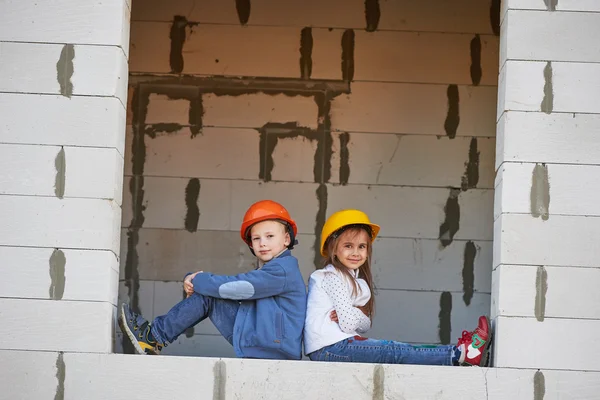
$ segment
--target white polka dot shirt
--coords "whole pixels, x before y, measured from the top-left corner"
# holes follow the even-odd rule
[[[322,287],[330,298],[333,304],[338,318],[338,322],[341,330],[346,333],[358,332],[363,333],[369,330],[371,325],[370,318],[365,315],[360,309],[354,306],[355,302],[352,295],[352,283],[342,278],[336,274],[329,272],[324,275]],[[356,279],[359,283],[359,288],[361,288],[363,293],[359,289],[358,297],[364,297],[365,287],[368,292],[368,288],[364,279]],[[370,292],[369,295],[362,305],[366,304],[370,297]]]

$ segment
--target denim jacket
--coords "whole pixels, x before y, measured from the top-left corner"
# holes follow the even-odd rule
[[[192,282],[195,292],[212,297],[239,301],[240,305],[234,326],[233,345],[237,356],[247,358],[284,359],[300,360],[302,351],[302,335],[306,312],[306,290],[304,281],[299,269],[298,260],[286,249],[282,254],[266,263],[259,269],[233,276],[216,275],[209,273],[200,273],[195,276]]]

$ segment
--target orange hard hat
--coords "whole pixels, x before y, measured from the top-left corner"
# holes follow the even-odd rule
[[[249,207],[244,216],[240,231],[240,234],[243,241],[251,247],[251,242],[249,238],[249,233],[251,226],[257,223],[268,220],[277,220],[285,224],[290,235],[290,244],[287,248],[292,249],[295,243],[295,238],[297,234],[297,226],[295,222],[291,217],[288,211],[280,204],[271,200],[262,200],[255,203]]]

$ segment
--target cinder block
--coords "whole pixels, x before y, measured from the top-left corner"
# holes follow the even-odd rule
[[[59,301],[18,299],[0,299],[0,307],[4,324],[0,324],[0,348],[11,350],[29,350],[108,353],[112,352],[112,338],[114,330],[113,317],[115,306],[109,303],[101,302]]]
[[[184,127],[176,132],[167,134],[159,134],[154,138],[145,135],[145,143],[146,157],[144,167],[144,175],[152,176],[228,179],[258,179],[260,171],[260,133],[253,129],[219,128],[204,128],[200,134],[193,136],[190,128]],[[132,172],[130,168],[126,172],[129,176]],[[286,170],[294,170],[290,165]],[[279,142],[278,147],[285,144]],[[281,170],[281,167],[273,170]]]
[[[49,249],[22,247],[0,247],[0,257],[3,261],[0,267],[0,273],[4,277],[0,283],[0,297],[49,299],[56,298],[63,300],[75,301],[77,300],[107,302],[116,305],[117,297],[118,263],[115,254],[110,251],[84,251],[64,249]]]
[[[551,350],[564,347],[564,344],[572,341],[573,332],[577,334],[578,343],[593,343],[596,334],[600,328],[600,320],[564,319],[557,319],[549,318],[541,322],[533,318],[498,317],[495,321],[494,360],[495,366],[501,368],[530,368],[594,371],[600,371],[599,350],[593,346],[571,346],[559,357]]]
[[[529,10],[547,10],[548,6],[543,2],[541,3],[535,0],[506,0],[502,2],[502,8],[505,13],[510,9]]]
[[[135,151],[138,156],[145,147],[144,175],[149,176],[256,180],[261,178],[261,161],[265,164],[263,168],[269,172],[268,179],[276,181],[307,182],[315,182],[314,166],[319,144],[317,138],[311,135],[309,139],[304,136],[289,138],[277,136],[283,131],[293,133],[294,129],[277,129],[269,131],[266,135],[266,147],[261,141],[261,134],[255,129],[219,128],[205,127],[200,134],[194,136],[189,127],[182,127],[176,131],[168,133],[157,133],[155,137],[145,136],[144,147],[137,145]],[[132,154],[133,135],[131,127],[127,133],[126,150],[126,175],[132,175]],[[271,154],[266,153],[271,147],[271,140],[276,142]],[[320,166],[325,155],[321,154],[318,164]],[[322,166],[317,179],[321,179]],[[266,165],[272,161],[271,168]],[[226,155],[222,150],[227,149]],[[267,179],[266,173],[262,178]]]
[[[189,99],[173,98],[167,95],[151,93],[149,95],[147,108],[144,123],[147,124],[168,124],[189,125],[190,123],[189,119],[190,113],[191,103]],[[192,87],[191,91],[196,91],[198,90]]]
[[[258,397],[268,399],[286,398],[293,399],[328,399],[339,395],[359,399],[372,399],[374,393],[386,396],[393,394],[407,398],[470,399],[484,399],[529,398],[534,393],[557,399],[594,399],[600,383],[598,372],[580,371],[540,370],[505,368],[462,368],[408,365],[384,365],[274,360],[224,359],[181,357],[142,357],[114,354],[63,354],[47,352],[0,351],[1,364],[14,366],[4,374],[11,383],[4,391],[2,399],[21,399],[30,394],[37,399],[52,399],[64,390],[65,399],[102,399],[109,395],[118,400],[130,398],[139,394],[157,399],[171,399],[173,395],[181,398],[201,385],[206,396],[225,392],[237,399],[252,399]],[[133,371],[148,369],[159,371],[169,384],[161,385],[151,391],[121,384],[134,378]],[[328,379],[334,371],[347,378],[335,380]],[[187,371],[194,371],[200,376],[196,379],[188,379]],[[30,379],[32,372],[39,378],[36,385],[31,385]],[[436,384],[422,385],[433,376]],[[64,382],[60,377],[59,369],[64,371]],[[176,347],[170,346],[163,353]],[[198,345],[190,350],[198,350]]]
[[[182,230],[141,228],[139,232],[140,240],[136,249],[138,257],[138,271],[140,280],[173,281],[181,281],[186,273],[200,270],[218,274],[233,275],[245,272],[255,268],[256,258],[252,256],[247,246],[241,241],[238,230],[234,231],[199,231],[192,233]],[[298,238],[299,244],[293,251],[294,256],[298,258],[301,271],[306,281],[310,273],[314,271],[314,235],[301,234]],[[127,234],[125,229],[122,234],[121,269],[125,268],[127,253]]]
[[[189,208],[186,199],[186,190],[191,179],[181,178],[145,177],[143,181],[143,210],[139,210],[144,216],[144,227],[153,228],[185,229]],[[223,180],[199,180],[200,188],[196,199],[191,197],[187,200],[191,206],[195,204],[198,208],[198,216],[197,229],[230,230],[230,214],[232,187],[231,181]],[[125,190],[123,205],[123,227],[129,227],[135,213],[133,209],[131,190]],[[130,187],[130,180],[136,178],[126,178],[126,187]],[[190,217],[190,221],[196,219]]]
[[[591,39],[600,36],[600,12],[547,12],[516,10],[509,10],[504,21],[507,26],[505,39],[508,44],[506,58],[499,60],[502,65],[506,59],[513,60],[533,60],[588,62],[600,62],[600,52],[589,44]]]
[[[183,357],[141,357],[129,355],[112,354],[108,355],[84,354],[65,354],[64,359],[66,366],[65,382],[65,400],[85,399],[94,400],[104,399],[108,396],[115,400],[123,400],[134,397],[164,399],[182,398],[200,389],[203,397],[212,398],[215,387],[214,381],[216,364],[220,360],[212,359],[198,359]],[[130,383],[138,379],[140,370],[152,371],[162,377],[164,383],[160,385],[131,385]],[[216,384],[217,391],[220,386]]]
[[[337,1],[320,2],[317,0],[308,0],[303,3],[284,3],[268,0],[257,0],[252,3],[248,24],[294,26],[303,27],[307,26],[333,28],[363,28],[365,23],[364,20],[364,2],[357,0],[351,0],[343,2]]]
[[[3,222],[3,228],[0,232],[0,245],[13,246],[43,247],[106,250],[112,250],[116,255],[119,249],[121,209],[114,201],[99,199],[79,199],[66,198],[62,199],[46,197],[22,196],[0,196],[0,218]]]
[[[246,27],[238,25],[200,25],[191,29],[194,33],[184,45],[184,73],[199,74],[240,76],[289,77],[299,78],[301,74],[299,61],[300,57],[300,45],[301,29],[282,26],[254,26]],[[276,62],[271,61],[276,58]]]
[[[174,15],[186,16],[188,20],[197,22],[231,24],[239,24],[235,3],[224,3],[217,0],[204,1],[200,3],[196,3],[192,0],[177,0],[167,3],[160,0],[148,0],[141,4],[138,2],[132,10],[132,21],[162,21],[167,22],[172,21]],[[252,11],[256,7],[252,4]]]
[[[69,98],[58,95],[44,95],[0,93],[0,109],[2,109],[2,143],[35,144],[69,146],[116,148],[120,154],[124,155],[125,119],[125,110],[119,99],[110,97],[98,97],[76,96]],[[35,118],[31,113],[35,110]],[[67,119],[69,124],[65,126]]]
[[[492,251],[492,241],[477,241],[469,244],[467,249],[467,241],[461,240],[455,240],[447,247],[441,250],[439,240],[423,239],[406,239],[378,238],[374,245],[372,271],[377,289],[400,290],[445,291],[458,292],[463,291],[463,273],[473,273],[473,291],[481,293],[490,293],[491,289]],[[474,249],[474,259],[470,253]]]
[[[206,334],[196,334],[189,338],[184,334],[180,336],[177,340],[164,349],[161,353],[163,355],[172,356],[195,357],[213,357],[227,359],[236,358],[234,347],[213,328],[217,333],[212,335]],[[204,325],[212,327],[212,323],[208,319],[196,326],[195,331],[197,331],[199,326]]]
[[[474,83],[470,70],[473,63],[471,52],[472,42],[479,43],[480,60],[476,62],[481,70],[481,75],[475,84],[497,86],[498,78],[499,38],[492,35],[483,35],[476,37],[471,34],[384,31],[368,32],[360,30],[356,32],[355,63],[355,80],[360,81],[454,84],[469,85]]]
[[[388,290],[376,290],[376,308],[372,329],[364,335],[368,337],[386,340],[392,340],[420,344],[439,344],[440,320],[439,315],[441,310],[440,303],[442,292]],[[462,330],[472,330],[476,327],[478,315],[489,314],[490,306],[490,295],[478,293],[474,295],[471,305],[467,307],[462,300],[462,293],[452,293],[452,302],[450,310],[450,330],[451,344],[455,344],[456,339],[460,337]]]
[[[500,117],[504,111],[534,111],[580,113],[600,113],[600,64],[594,63],[515,61],[509,60],[505,64],[501,75],[505,74],[504,83],[500,83],[499,87],[505,87],[500,92],[497,115]]]
[[[328,363],[324,362],[296,361],[275,361],[259,360],[255,363],[237,359],[227,361],[228,384],[233,385],[227,393],[235,398],[284,398],[294,400],[299,400],[307,398],[323,400],[340,397],[361,400],[372,399],[374,389],[373,364]],[[328,370],[335,368],[336,374],[340,374],[345,379],[331,380]],[[270,383],[274,373],[278,376],[277,384]],[[385,379],[381,377],[381,388],[379,393],[383,393]],[[299,381],[300,376],[304,382]],[[385,374],[381,370],[380,374]]]
[[[597,206],[600,201],[600,193],[597,189],[600,185],[600,167],[591,165],[577,165],[530,163],[505,163],[498,169],[499,192],[500,196],[495,203],[495,218],[504,213],[530,214],[538,212],[541,205],[550,216],[557,215],[600,216],[600,211]]]
[[[596,217],[553,215],[545,221],[540,218],[535,218],[530,214],[501,214],[494,223],[494,268],[500,264],[595,267],[600,256],[600,251],[596,245],[600,239],[600,218]]]
[[[253,76],[300,78],[301,72],[299,63],[301,28],[284,26],[251,26],[211,24],[190,24],[184,25],[186,36],[183,46],[183,73],[192,75]],[[132,71],[150,73],[164,73],[173,72],[170,64],[170,41],[169,36],[172,24],[165,22],[133,22],[132,33]],[[333,62],[340,64],[341,58],[329,53]],[[336,77],[342,72],[338,67]],[[277,62],[272,62],[273,57],[277,57]],[[340,46],[340,41],[334,41]],[[335,40],[331,34],[330,39]]]
[[[555,11],[577,11],[600,12],[600,5],[594,0],[563,0],[555,3]],[[506,0],[502,2],[505,10],[511,9],[526,10],[548,10],[549,6],[536,0]]]
[[[121,48],[110,46],[96,46],[20,43],[10,42],[1,42],[0,47],[5,61],[0,66],[0,75],[4,76],[0,86],[0,90],[6,92],[46,94],[61,94],[68,96],[73,95],[113,97],[118,97],[124,108],[126,104],[128,74],[127,59]],[[68,71],[72,62],[72,76],[66,76],[62,82],[63,86],[61,89],[61,74],[57,74],[57,65],[65,65]],[[91,75],[95,79],[88,79]]]
[[[138,271],[142,280],[170,281],[181,281],[186,273],[202,270],[208,272],[223,274],[236,274],[252,269],[255,261],[246,246],[241,240],[238,231],[206,231],[202,230],[192,233],[185,230],[161,229],[142,228],[139,232],[140,240],[136,250],[139,258]],[[125,244],[125,251],[122,255],[122,266],[128,250]],[[126,241],[126,234],[122,235]]]
[[[374,223],[382,224],[380,235],[384,237],[405,238],[438,239],[440,235],[440,227],[446,219],[444,209],[449,199],[452,195],[450,190],[446,189],[414,187],[371,186],[354,185],[350,186],[328,186],[328,199],[327,212],[328,216],[339,210],[350,208],[357,208],[366,212]],[[469,190],[458,194],[458,204],[460,209],[459,228],[453,239],[480,240],[492,240],[493,204],[493,190]],[[451,206],[448,212],[450,219],[458,217]]]
[[[496,163],[496,169],[504,162],[518,161],[525,162],[575,164],[596,164],[600,153],[596,145],[597,133],[600,129],[600,116],[592,114],[555,114],[520,112],[505,112],[503,116],[498,123],[498,129]]]
[[[489,17],[490,5],[486,3],[474,4],[469,0],[455,0],[449,1],[437,0],[426,6],[419,3],[397,1],[391,2],[380,2],[380,15],[378,28],[384,30],[420,31],[471,33],[492,33]],[[344,2],[336,1],[320,2],[316,0],[309,0],[301,4],[276,2],[269,0],[253,0],[249,12],[248,25],[268,26],[272,25],[301,27],[310,26],[317,27],[366,29],[364,1],[354,0]],[[178,0],[168,4],[154,0],[133,8],[132,21],[159,21],[170,22],[174,15],[183,15],[190,21],[205,23],[239,25],[240,21],[235,5],[213,0],[195,4],[190,0]],[[422,18],[425,12],[429,18]]]
[[[11,42],[27,42],[64,43],[88,45],[121,46],[127,53],[128,43],[123,34],[129,24],[128,8],[125,0],[111,0],[101,3],[83,3],[75,1],[69,1],[65,3],[41,2],[37,3],[21,2],[3,2],[0,7],[0,41]],[[22,22],[27,21],[33,28],[23,29]],[[51,14],[52,21],[47,20]],[[63,29],[66,25],[70,29]]]
[[[593,0],[562,0],[559,6],[557,3],[557,10],[562,11],[579,11],[600,12],[600,4]]]
[[[63,368],[64,356],[54,352],[0,350],[0,362],[4,382],[9,383],[4,385],[0,398],[4,400],[15,399],[27,399],[52,400],[56,398],[60,391],[60,385],[57,375],[59,375],[58,368]],[[64,385],[62,388],[64,394]]]
[[[267,142],[276,140],[277,143],[272,154],[266,154],[266,158],[271,157],[273,164],[271,174],[271,179],[275,181],[302,182],[315,182],[315,178],[320,181],[323,172],[323,168],[322,164],[326,155],[324,153],[320,159],[316,160],[316,157],[319,145],[318,140],[311,140],[301,136],[293,138],[276,138],[275,135],[268,135]],[[315,177],[314,169],[317,169],[317,177]],[[322,136],[321,141],[325,140]],[[325,135],[330,134],[327,131]]]
[[[204,126],[216,127],[261,128],[269,123],[297,123],[298,126],[316,129],[318,125],[318,108],[314,97],[277,95],[260,94],[247,94],[235,96],[219,96],[212,94],[203,94],[203,105],[204,111],[203,122]]]
[[[312,68],[311,79],[324,79],[339,80],[343,79],[342,64],[342,38],[345,30],[339,29],[322,29],[314,28],[315,24],[308,24],[305,26],[313,26],[311,33],[313,41],[313,45],[311,54]],[[318,3],[313,0],[309,0],[303,3],[292,6],[293,3],[275,3],[280,7],[285,8],[280,15],[291,16],[290,11],[290,7],[301,6],[305,11],[300,13],[306,13],[307,6],[316,8],[320,6],[322,7],[335,6],[332,2],[325,3],[325,2]],[[348,0],[343,6],[344,8],[356,6],[357,0]],[[346,15],[335,14],[330,16],[331,20],[340,19],[348,17],[346,13],[341,13]],[[356,50],[354,54],[356,58]]]
[[[539,62],[525,62],[508,60],[503,66],[500,73],[498,104],[497,114],[498,118],[506,111],[520,110],[521,111],[540,111],[542,101],[544,97],[544,89],[545,79],[544,70],[547,63]],[[554,83],[557,81],[553,78]]]
[[[381,14],[378,29],[385,30],[470,33],[489,34],[493,32],[490,20],[490,3],[468,0],[434,0],[426,3],[407,1],[387,1],[379,2],[380,14]]]
[[[127,104],[126,109],[126,125],[128,126],[132,125],[134,112],[134,108],[138,108],[139,104],[137,101],[134,105],[134,99],[135,87],[131,86],[128,86]]]
[[[487,393],[489,399],[498,400],[510,398],[517,399],[531,397],[532,393],[539,395],[543,393],[546,398],[567,399],[574,399],[581,400],[594,398],[598,392],[600,375],[596,372],[555,370],[538,370],[505,368],[483,369],[487,385]]]
[[[123,5],[124,23],[121,32],[121,43],[122,43],[121,47],[127,59],[129,60],[130,42],[131,15],[131,0],[125,0],[125,4]]]
[[[146,9],[146,6],[140,8],[139,4],[135,7],[133,7],[130,31],[129,71],[132,73],[167,73],[172,72],[170,64],[170,53],[171,43],[169,35],[172,24],[165,22],[142,22],[134,21],[137,9]],[[168,17],[171,21],[175,14],[165,14],[162,18]],[[189,35],[189,28],[187,32]]]
[[[301,4],[276,2],[269,0],[254,0],[251,4],[247,25],[267,26],[271,25],[300,27],[311,26],[315,27],[350,28],[364,28],[364,2],[360,0],[352,0],[343,3],[334,1],[322,2],[315,0],[308,0]],[[217,0],[204,1],[199,4],[195,4],[190,0],[177,0],[167,4],[160,1],[150,0],[142,6],[134,7],[132,21],[162,21],[169,22],[173,15],[185,15],[188,20],[203,23],[240,25],[240,18],[234,4],[224,3]]]
[[[356,82],[352,83],[352,94],[342,95],[333,100],[331,109],[332,129],[347,132],[368,132],[429,135],[446,136],[445,123],[448,116],[448,86],[442,85],[395,83]],[[495,124],[497,87],[474,87],[458,86],[460,120],[456,132],[457,136],[479,136],[490,137],[495,135]]]
[[[399,185],[430,187],[460,187],[467,174],[467,167],[469,163],[475,167],[477,172],[476,188],[493,188],[494,176],[495,139],[482,137],[473,138],[463,137],[450,138],[419,135],[396,135],[390,134],[352,133],[348,134],[349,141],[347,145],[349,174],[347,183],[366,184]],[[341,163],[342,139],[346,134],[333,133],[332,177],[331,182],[336,183],[340,182],[339,168]]]
[[[414,365],[383,365],[385,375],[384,386],[386,395],[401,396],[405,398],[440,399],[492,399],[487,394],[487,374],[488,370],[479,368],[460,368]],[[433,375],[437,376],[435,384],[422,384]],[[468,385],[460,384],[464,381],[469,383]]]
[[[7,194],[47,196],[55,196],[62,185],[61,196],[72,197],[95,198],[113,200],[120,205],[122,196],[122,183],[123,159],[116,149],[104,148],[64,147],[40,145],[22,145],[0,144],[0,170],[11,171],[0,179],[0,194]],[[62,172],[58,170],[57,163],[61,163],[66,168]],[[94,166],[103,166],[95,169]]]
[[[124,157],[124,176],[131,176],[133,172],[133,161],[134,161],[132,156],[133,152],[133,143],[134,129],[131,125],[127,125],[126,130],[123,153]],[[128,183],[124,180],[123,185],[126,192],[128,189],[126,185]],[[144,168],[145,166],[145,159],[144,161]],[[145,140],[149,139],[145,137]]]
[[[494,289],[497,295],[493,305],[494,316],[523,317],[530,317],[539,319],[550,318],[573,318],[600,319],[600,294],[596,289],[600,276],[600,268],[558,267],[500,265],[493,271],[493,281]]]

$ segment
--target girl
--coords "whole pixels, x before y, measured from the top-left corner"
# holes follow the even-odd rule
[[[321,238],[321,254],[325,259],[324,267],[314,272],[310,277],[306,320],[304,330],[305,353],[314,361],[362,362],[375,363],[439,365],[471,365],[484,366],[487,360],[490,331],[489,320],[484,316],[480,317],[478,327],[472,332],[463,331],[462,336],[456,345],[413,345],[394,341],[370,339],[360,336],[371,328],[371,319],[374,314],[373,280],[371,272],[372,244],[380,229],[378,225],[371,223],[367,215],[359,210],[344,210],[333,214],[326,222],[323,228]]]

